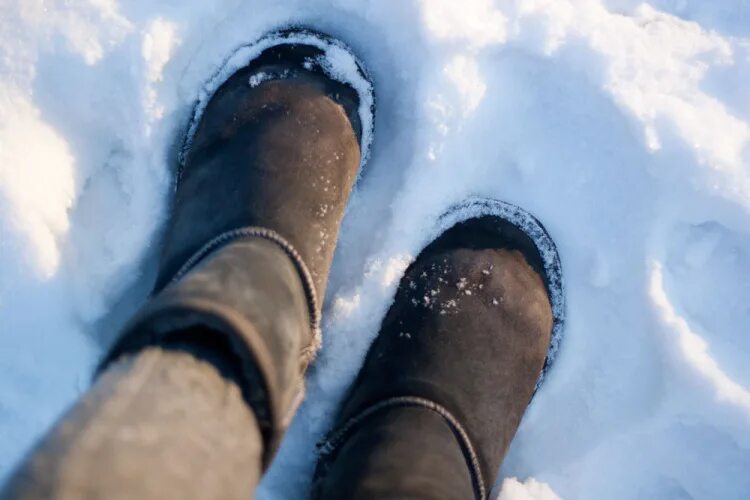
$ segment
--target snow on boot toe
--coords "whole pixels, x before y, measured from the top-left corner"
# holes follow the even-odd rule
[[[488,216],[457,223],[425,248],[403,277],[391,306],[337,420],[339,430],[355,420],[366,433],[367,419],[359,422],[358,416],[384,401],[407,397],[418,397],[443,407],[465,430],[475,450],[484,484],[491,484],[535,389],[547,355],[553,323],[553,313],[544,279],[538,270],[542,260],[531,241],[496,217]],[[330,466],[327,462],[336,460],[334,444],[331,454],[323,459],[319,472]],[[348,437],[339,435],[336,439],[345,441]],[[417,454],[411,460],[423,459]]]

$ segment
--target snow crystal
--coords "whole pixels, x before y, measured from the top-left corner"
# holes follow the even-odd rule
[[[274,75],[264,72],[259,72],[254,74],[249,77],[248,83],[250,87],[254,88],[260,85],[264,82],[274,78]]]

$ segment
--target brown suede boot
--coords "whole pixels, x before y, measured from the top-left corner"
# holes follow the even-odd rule
[[[291,31],[273,34],[246,49],[256,53],[252,61],[221,85],[205,107],[196,108],[163,245],[160,267],[153,295],[128,325],[105,361],[94,386],[26,459],[1,497],[16,498],[249,498],[263,469],[267,467],[303,394],[303,375],[319,344],[319,317],[340,224],[369,139],[371,87],[360,70],[346,82],[333,65],[343,57],[356,69],[356,59],[339,43],[313,32]]]
[[[321,308],[341,221],[362,161],[363,120],[371,119],[372,88],[358,62],[358,72],[347,83],[334,78],[326,52],[346,50],[340,43],[318,33],[296,30],[272,34],[255,45],[264,50],[219,87],[202,112],[198,109],[186,143],[186,150],[164,243],[154,297],[134,319],[110,358],[139,348],[177,330],[208,328],[227,339],[254,392],[248,395],[262,427],[270,457],[302,396],[303,373],[320,345],[319,326]],[[299,278],[290,280],[279,258],[293,264]],[[299,298],[307,304],[307,321],[300,325]]]
[[[341,410],[334,430],[323,447],[314,485],[314,498],[485,498],[546,365],[553,335],[556,348],[562,323],[562,287],[559,260],[551,240],[538,222],[529,216],[512,222],[502,216],[521,209],[484,200],[484,211],[474,206],[475,216],[457,222],[426,247],[404,275],[392,305]]]

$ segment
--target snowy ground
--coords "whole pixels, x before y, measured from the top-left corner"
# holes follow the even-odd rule
[[[750,107],[750,0],[654,0],[649,6],[629,0],[0,0],[0,482],[31,443],[87,384],[102,345],[144,297],[153,278],[153,258],[168,196],[177,143],[202,83],[232,50],[270,30],[296,21],[335,34],[351,44],[373,72],[379,101],[373,156],[350,207],[336,259],[325,314],[323,354],[310,376],[308,397],[263,488],[262,499],[303,499],[318,440],[375,332],[404,267],[423,243],[436,214],[470,194],[496,197],[524,206],[543,221],[559,245],[567,279],[568,303],[567,337],[556,365],[528,413],[500,476],[501,498],[747,498],[750,494]]]

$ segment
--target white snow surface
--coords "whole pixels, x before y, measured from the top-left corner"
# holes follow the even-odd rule
[[[307,397],[259,494],[264,499],[305,499],[316,447],[376,332],[403,270],[420,250],[440,213],[470,196],[498,198],[526,208],[543,222],[560,249],[567,290],[566,332],[556,361],[526,415],[498,478],[495,494],[510,499],[747,498],[750,494],[750,130],[750,0],[499,0],[0,0],[0,483],[43,430],[86,388],[102,348],[148,293],[180,144],[203,85],[235,49],[294,22],[339,36],[357,52],[375,79],[377,113],[372,154],[349,207],[336,256],[324,312],[322,353],[309,375]]]

